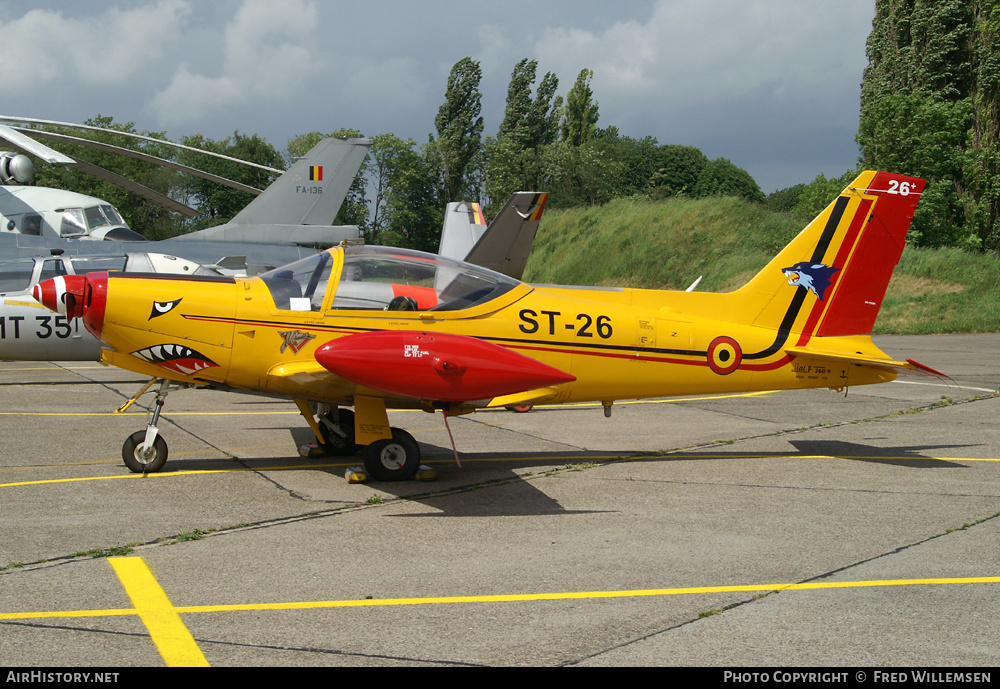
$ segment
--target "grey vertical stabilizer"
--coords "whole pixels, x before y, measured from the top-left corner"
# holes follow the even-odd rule
[[[516,192],[464,256],[460,257],[467,262],[482,266],[518,279],[522,277],[547,200],[548,194],[535,192]]]
[[[453,202],[447,204],[438,252],[439,255],[457,260],[464,260],[488,228],[480,204],[471,202]]]
[[[295,163],[263,192],[231,220],[232,224],[257,225],[332,225],[337,214],[363,162],[372,139],[348,139],[326,138]]]

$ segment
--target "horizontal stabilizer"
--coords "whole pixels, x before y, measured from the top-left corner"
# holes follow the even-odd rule
[[[870,367],[899,374],[930,376],[941,378],[948,378],[947,375],[913,360],[908,358],[904,361],[898,361],[887,357],[883,358],[859,353],[849,354],[819,350],[812,347],[787,347],[785,352],[793,356],[800,356],[829,361],[838,364],[851,364]]]
[[[259,244],[283,244],[326,248],[335,246],[345,240],[355,239],[361,234],[358,226],[302,225],[239,225],[230,223],[224,225],[213,227],[172,238],[172,240],[218,242],[229,242]]]

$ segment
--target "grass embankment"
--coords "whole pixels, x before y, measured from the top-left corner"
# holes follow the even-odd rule
[[[524,278],[533,283],[615,286],[661,289],[685,289],[701,275],[698,291],[729,291],[743,285],[800,232],[804,224],[752,204],[731,198],[722,199],[673,199],[662,202],[619,200],[600,207],[547,212],[541,223]],[[973,254],[954,249],[916,249],[908,246],[895,272],[875,328],[876,333],[920,334],[950,332],[1000,332],[1000,260],[994,255]]]

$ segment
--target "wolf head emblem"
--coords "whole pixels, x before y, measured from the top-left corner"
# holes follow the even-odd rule
[[[800,262],[790,267],[781,270],[788,279],[789,285],[805,287],[816,295],[820,301],[823,301],[827,290],[831,285],[833,275],[841,269],[820,264],[807,262]]]

